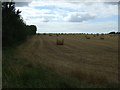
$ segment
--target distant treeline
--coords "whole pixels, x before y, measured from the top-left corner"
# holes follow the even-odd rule
[[[50,34],[55,35],[89,35],[89,34],[93,35],[94,34],[98,35],[101,34],[99,35],[110,34],[120,34],[120,32],[112,32],[108,33],[36,33],[39,35],[52,35]]]
[[[5,46],[9,46],[21,41],[24,41],[27,37],[27,36],[31,35],[36,34],[37,29],[35,25],[26,25],[23,20],[20,14],[22,12],[20,11],[15,9],[15,3],[13,2],[3,2],[2,5],[2,45]]]
[[[120,32],[111,32],[108,34],[120,34]]]

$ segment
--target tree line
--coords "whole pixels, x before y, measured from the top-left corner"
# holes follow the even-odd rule
[[[3,2],[2,5],[2,45],[5,46],[9,46],[19,42],[22,41],[26,40],[27,36],[33,35],[36,34],[37,29],[35,25],[26,25],[23,20],[20,14],[22,12],[18,9],[17,11],[15,8],[15,2]]]
[[[111,32],[108,34],[120,34],[120,32]]]

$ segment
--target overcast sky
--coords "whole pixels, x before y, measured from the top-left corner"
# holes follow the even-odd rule
[[[114,2],[106,2],[108,3],[102,2],[76,2],[65,0],[60,1],[56,1],[46,0],[48,1],[42,0],[30,0],[30,2],[22,2],[24,3],[18,2],[16,4],[16,9],[20,9],[22,11],[21,14],[25,22],[30,25],[32,24],[37,26],[37,32],[42,33],[46,32],[47,33],[52,32],[50,33],[65,32],[70,32],[90,33],[107,33],[113,31],[118,31],[118,4]]]

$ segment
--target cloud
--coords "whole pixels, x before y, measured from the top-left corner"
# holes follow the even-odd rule
[[[62,2],[62,1],[60,2],[56,1],[58,2],[48,1],[47,3],[44,1],[35,1],[33,0],[32,2],[28,4],[28,6],[25,6],[23,5],[27,5],[26,4],[21,3],[21,6],[25,7],[18,7],[19,5],[16,7],[19,8],[22,12],[22,16],[25,18],[30,18],[30,17],[32,18],[41,16],[41,14],[45,15],[47,14],[51,14],[49,15],[54,14],[56,16],[54,21],[58,20],[59,21],[65,21],[80,22],[90,20],[97,18],[100,18],[109,17],[113,15],[117,15],[118,13],[118,9],[117,5],[114,5],[102,3],[93,3],[89,2],[91,3],[86,2],[88,3],[83,3],[79,2],[79,3]],[[48,16],[46,20],[46,15],[42,21],[50,21],[50,19],[54,19],[53,18],[49,16],[49,18],[48,20]],[[53,6],[54,6],[54,8],[49,8]],[[47,8],[42,8],[44,7],[49,7]],[[76,6],[77,4],[77,8]],[[32,10],[32,14],[31,12]],[[86,13],[83,13],[84,12]]]
[[[22,7],[30,5],[28,4],[32,2],[15,2],[17,8],[18,7]]]
[[[79,12],[72,12],[74,13],[69,13],[67,17],[63,18],[66,20],[64,21],[75,22],[81,22],[89,20],[97,18],[96,17],[96,15],[95,14],[91,14],[86,12],[77,13]]]
[[[88,6],[88,2],[86,5],[85,3],[83,8],[79,8],[82,9],[86,12],[91,13],[95,13],[98,17],[99,18],[109,17],[113,15],[118,15],[118,6],[116,5],[107,4],[100,2],[102,3],[97,3],[89,4]]]
[[[64,2],[62,1],[67,2],[119,2],[119,0],[14,0],[11,1],[17,2],[26,2],[37,1],[35,2],[39,1],[37,2],[42,1],[60,1]],[[1,0],[0,1],[4,2],[2,1],[6,2],[10,2],[11,0]]]
[[[57,20],[57,18],[58,16],[51,14],[52,15],[48,14],[44,14],[39,16],[40,21],[47,22]]]
[[[103,2],[106,4],[117,5],[118,5],[118,2]]]
[[[109,23],[111,22],[104,22],[103,18],[108,18],[114,15],[115,16],[119,15],[118,14],[118,6],[115,4],[100,2],[102,3],[92,2],[74,2],[64,1],[66,0],[58,1],[43,1],[45,0],[39,1],[33,0],[33,1],[27,4],[27,6],[23,5],[22,4],[17,6],[16,8],[21,10],[22,12],[21,14],[23,18],[27,25],[28,24],[33,24],[37,26],[38,30],[38,32],[73,32],[105,32],[113,30],[117,30],[116,27],[118,26],[114,25],[117,24],[117,20],[116,22]],[[96,20],[99,19],[101,19],[101,22],[100,22]],[[94,20],[95,20],[99,23],[94,22]],[[89,21],[90,19],[90,23]],[[92,21],[93,19],[93,23]]]
[[[51,14],[45,14],[51,12],[51,10],[45,9],[41,9],[41,10],[29,7],[16,7],[16,9],[20,9],[22,11],[21,14],[24,20],[28,19],[26,20],[31,19],[36,19],[34,18],[38,19],[45,18],[47,18],[42,20],[45,21],[47,20],[45,19],[51,18],[51,19],[56,16]]]
[[[55,7],[54,10],[57,8],[62,8],[63,12],[65,12],[65,10],[71,10],[69,9],[74,10],[75,10],[79,12],[83,11],[82,10],[86,12],[92,12],[96,13],[100,16],[104,16],[108,15],[106,16],[110,15],[109,16],[113,14],[117,14],[117,8],[118,10],[117,5],[107,4],[106,4],[103,2],[100,3],[96,2],[72,2],[68,1],[70,2],[66,1],[68,2],[60,1],[47,1],[47,3],[44,1],[34,1],[30,3],[29,6],[34,8],[35,7],[49,7],[47,6],[51,7]]]

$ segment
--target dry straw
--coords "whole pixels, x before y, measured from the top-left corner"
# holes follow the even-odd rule
[[[59,45],[64,45],[64,39],[59,39],[57,38],[56,44]]]
[[[49,36],[52,36],[52,34],[49,34]]]
[[[94,37],[96,37],[95,33],[93,36]]]
[[[104,37],[100,37],[101,40],[104,40]]]
[[[90,37],[89,36],[85,36],[86,39],[90,39]]]
[[[98,73],[90,72],[85,72],[78,70],[73,70],[71,74],[71,75],[79,80],[85,80],[91,83],[95,83],[104,84],[108,83],[108,81],[107,77],[102,74],[97,72]]]

